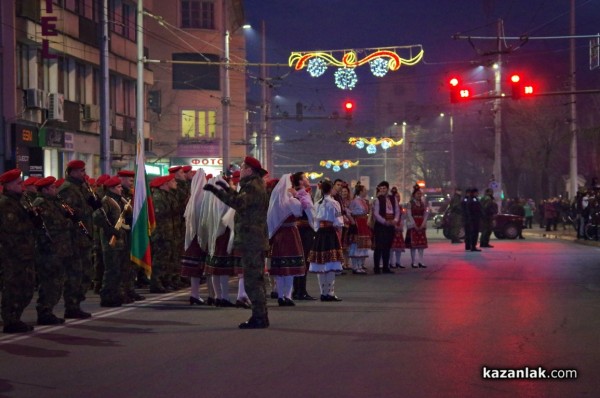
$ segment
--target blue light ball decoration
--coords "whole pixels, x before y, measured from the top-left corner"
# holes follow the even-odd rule
[[[391,147],[390,143],[386,140],[383,140],[381,143],[381,145],[382,149],[386,150],[390,148]]]
[[[346,161],[345,160],[342,164],[342,166],[344,169],[348,169],[350,166],[350,164]]]
[[[329,169],[330,167],[331,169],[331,164],[332,166],[331,162],[327,162],[325,165],[325,167]]]
[[[382,58],[377,58],[369,62],[370,68],[371,71],[374,76],[378,77],[382,77],[386,75],[388,73],[389,67],[388,68],[389,61],[386,60]]]
[[[375,145],[371,144],[367,146],[366,150],[368,154],[375,154],[377,151],[377,149]]]
[[[339,172],[341,170],[340,167],[341,166],[336,165],[334,166],[333,167],[333,171],[335,172]]]
[[[324,74],[327,69],[327,64],[323,59],[319,58],[314,58],[310,59],[307,66],[307,70],[309,74],[313,77],[319,77]]]
[[[365,143],[362,141],[357,141],[355,145],[358,149],[363,149],[365,147]]]
[[[358,80],[356,73],[353,69],[344,68],[340,68],[334,73],[335,79],[335,83],[337,87],[343,90],[351,90],[355,87]]]

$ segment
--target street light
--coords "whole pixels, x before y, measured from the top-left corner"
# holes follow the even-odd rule
[[[406,128],[407,124],[404,120],[402,123],[402,142],[403,140],[402,149],[402,183],[403,195],[407,195],[406,194],[407,191],[405,182],[406,174],[406,160],[405,156],[406,148]],[[407,197],[408,196],[403,196],[403,199]],[[403,201],[407,202],[406,200]]]
[[[455,161],[454,138],[453,118],[453,114],[449,112],[449,117],[450,139],[450,188],[456,188]],[[445,113],[441,113],[440,116],[445,117]]]

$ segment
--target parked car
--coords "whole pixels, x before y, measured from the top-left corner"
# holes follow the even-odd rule
[[[493,232],[495,237],[499,239],[516,239],[521,233],[524,223],[524,218],[520,216],[509,214],[496,214],[493,219]],[[442,229],[445,238],[452,239],[451,234],[451,215],[448,209],[444,212],[439,229]],[[460,227],[458,239],[464,239],[465,235],[464,227]]]
[[[448,205],[449,200],[446,196],[442,195],[432,194],[426,194],[425,198],[429,204],[431,211],[431,215],[443,214],[444,211]]]

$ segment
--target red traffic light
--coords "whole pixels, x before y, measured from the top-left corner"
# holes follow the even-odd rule
[[[513,74],[510,79],[512,83],[519,83],[520,81],[520,76],[517,74]]]
[[[468,99],[472,96],[469,94],[471,94],[469,89],[468,89],[463,88],[459,90],[459,97],[462,99]]]
[[[344,103],[344,107],[346,111],[352,111],[354,108],[354,103],[351,101],[347,101]]]
[[[459,79],[455,77],[454,77],[449,80],[449,84],[453,87],[457,87],[459,83]]]

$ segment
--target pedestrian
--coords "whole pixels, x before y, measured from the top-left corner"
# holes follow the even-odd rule
[[[484,195],[480,201],[481,205],[481,221],[480,219],[481,230],[480,247],[493,248],[494,246],[490,245],[489,241],[492,233],[493,227],[493,221],[494,217],[498,212],[498,208],[493,196],[493,191],[491,188],[487,188],[484,192]]]
[[[353,274],[366,275],[365,265],[365,261],[369,254],[372,244],[372,233],[368,223],[368,217],[370,210],[370,206],[367,200],[367,188],[358,182],[355,187],[355,191],[354,198],[350,204],[348,211],[350,212],[355,223],[355,233],[351,234],[351,241],[349,254],[352,264],[352,270]]]
[[[516,197],[511,205],[509,209],[509,213],[515,215],[522,217],[524,221],[526,213],[524,206],[524,200],[520,198]],[[518,239],[525,239],[522,234],[522,228],[519,228],[519,232]]]
[[[343,226],[343,218],[341,212],[340,204],[331,196],[333,185],[330,181],[326,180],[321,183],[322,198],[316,204],[315,216],[314,220],[316,233],[311,250],[308,257],[310,263],[309,268],[309,272],[316,273],[318,279],[321,292],[320,300],[324,302],[337,302],[342,300],[335,295],[335,280],[336,272],[342,271],[343,254],[340,239]]]
[[[292,185],[291,173],[283,175],[273,190],[270,196],[267,218],[270,245],[269,256],[271,263],[269,273],[275,277],[278,290],[278,306],[294,306],[295,304],[292,299],[293,281],[295,277],[304,275],[304,257],[301,238],[296,223],[296,219],[302,216],[302,204],[296,196],[297,192]]]
[[[395,231],[390,251],[390,268],[405,268],[401,263],[401,256],[404,251],[406,246],[403,232],[404,226],[403,227],[404,210],[400,202],[400,196],[398,192],[396,187],[392,187],[391,192],[391,197],[397,205],[399,209],[399,217],[394,227]]]
[[[94,293],[99,294],[102,286],[102,282],[104,271],[104,263],[102,255],[102,250],[99,231],[99,228],[94,220],[92,233],[93,241],[92,253],[94,274],[93,281],[93,285]],[[107,174],[103,174],[96,179],[94,185],[90,185],[95,195],[100,198],[104,197],[104,189],[103,185],[111,176]],[[58,181],[54,184],[58,183]]]
[[[37,226],[42,227],[41,220],[32,206],[24,207],[21,203],[23,189],[20,169],[12,169],[0,175],[0,184],[4,192],[0,196],[0,244],[1,278],[2,294],[0,306],[0,314],[4,324],[3,333],[21,333],[33,331],[33,327],[21,321],[22,313],[31,301],[34,293],[35,265],[34,259],[35,253],[35,240],[33,232]]]
[[[395,199],[388,195],[389,185],[388,181],[382,181],[377,185],[378,195],[374,201],[372,211],[375,219],[374,228],[374,273],[378,274],[382,273],[389,274],[395,273],[390,268],[390,251],[393,241],[395,233],[395,227],[400,218],[400,213],[399,204]],[[383,263],[381,268],[380,263]]]
[[[525,216],[525,224],[524,228],[529,229],[531,229],[533,224],[533,219],[535,211],[535,202],[531,198],[526,201],[526,202],[524,206]]]
[[[552,199],[548,199],[544,205],[544,215],[546,228],[545,229],[546,231],[557,230],[558,217],[559,215],[558,209],[556,204],[557,202],[555,198],[550,198]],[[584,213],[586,213],[586,208],[588,215],[584,214],[584,219],[589,218],[589,209],[586,203],[586,207],[584,209]]]
[[[456,244],[462,243],[461,238],[461,229],[464,233],[463,211],[462,204],[462,191],[460,188],[456,188],[449,204],[448,215],[449,213],[450,235],[451,243]]]
[[[463,199],[462,206],[463,219],[465,232],[465,251],[479,252],[481,250],[477,248],[481,216],[482,212],[480,203],[478,197],[478,188],[471,188],[466,190],[465,198]]]
[[[243,329],[269,328],[269,322],[266,301],[266,296],[264,275],[265,253],[268,249],[267,213],[268,207],[268,198],[263,178],[268,172],[263,169],[259,161],[253,157],[247,156],[242,164],[240,171],[240,191],[232,190],[225,182],[219,184],[222,190],[211,184],[206,184],[204,189],[212,192],[221,200],[236,211],[235,224],[234,249],[239,250],[244,271],[245,287],[252,304],[252,317],[238,326]]]
[[[63,295],[65,306],[64,318],[82,319],[91,317],[91,314],[81,309],[81,303],[85,300],[87,292],[91,286],[94,274],[92,254],[93,242],[81,234],[73,234],[73,261],[67,264],[66,273],[66,278]],[[73,209],[78,220],[82,222],[87,230],[91,230],[93,223],[93,212],[103,206],[100,199],[85,180],[85,174],[86,163],[80,160],[72,160],[67,165],[65,182],[59,187],[58,196]]]
[[[36,256],[36,274],[38,285],[38,298],[36,308],[38,325],[52,325],[64,323],[64,319],[56,316],[53,311],[62,296],[65,274],[66,264],[72,261],[72,234],[83,233],[74,230],[71,218],[74,212],[56,196],[57,187],[53,184],[57,181],[55,177],[49,176],[34,182],[38,190],[38,195],[32,205],[43,215],[46,231],[36,230]],[[88,231],[88,239],[92,238]]]
[[[427,225],[427,220],[429,213],[429,207],[427,203],[423,198],[423,194],[418,185],[414,185],[411,199],[407,204],[406,215],[407,223],[406,242],[406,247],[411,249],[411,268],[427,268],[423,261],[424,251],[428,246],[426,231]],[[418,259],[416,255],[418,252]]]

